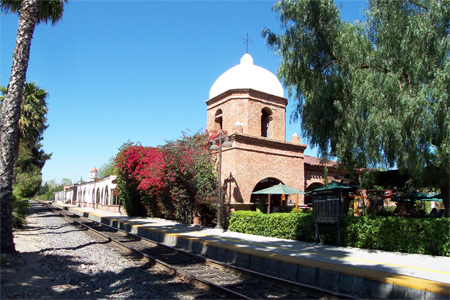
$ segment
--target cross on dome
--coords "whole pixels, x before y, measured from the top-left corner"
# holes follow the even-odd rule
[[[246,39],[242,38],[242,40],[246,41],[243,43],[246,44],[246,53],[248,53],[248,46],[249,42],[253,42],[252,43],[254,42],[249,40],[252,39],[248,37],[248,31],[247,33],[247,37]]]

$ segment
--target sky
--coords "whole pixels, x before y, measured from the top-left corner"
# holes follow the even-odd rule
[[[36,27],[31,46],[31,52],[27,75],[27,82],[34,81],[48,92],[48,129],[44,132],[43,149],[48,153],[53,153],[43,168],[43,182],[53,180],[58,184],[64,177],[76,182],[82,177],[87,181],[91,167],[100,167],[117,154],[119,146],[128,141],[146,146],[157,146],[181,137],[183,131],[195,132],[206,129],[206,104],[211,86],[220,75],[238,63],[247,50],[243,38],[250,36],[249,53],[253,58],[255,64],[276,74],[281,58],[268,48],[261,34],[262,29],[267,28],[278,33],[282,33],[277,16],[272,10],[275,1],[100,1],[71,0],[66,4],[62,20],[54,26],[43,23]],[[1,33],[0,85],[8,86],[18,24],[18,15],[2,14],[0,19]],[[365,1],[337,1],[341,6],[341,19],[350,22],[362,19],[361,9],[368,6]],[[288,98],[286,117],[286,141],[296,132],[301,136],[300,123],[291,123],[289,118],[296,102]],[[317,150],[307,147],[305,155],[317,156]],[[308,143],[303,137],[302,143]]]

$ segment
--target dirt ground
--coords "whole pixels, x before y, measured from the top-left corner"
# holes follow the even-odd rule
[[[58,274],[55,274],[49,267],[48,261],[45,261],[44,255],[40,254],[40,250],[37,246],[39,239],[39,229],[35,225],[36,220],[33,218],[27,218],[27,225],[20,229],[14,230],[14,240],[16,249],[19,253],[16,255],[7,257],[8,264],[1,267],[1,290],[0,299],[23,299],[46,298],[52,298],[55,292],[65,288],[64,282],[64,278],[58,278]]]

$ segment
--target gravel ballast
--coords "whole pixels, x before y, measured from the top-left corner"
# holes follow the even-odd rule
[[[205,291],[196,288],[164,270],[152,265],[145,260],[140,260],[125,254],[107,242],[103,242],[82,228],[73,226],[64,219],[40,207],[34,207],[31,215],[27,218],[28,226],[14,232],[16,247],[20,252],[20,243],[34,243],[34,246],[27,244],[28,248],[34,247],[34,251],[23,251],[18,255],[7,258],[8,263],[2,267],[1,284],[1,299],[34,298],[61,299],[97,299],[101,298],[142,299],[191,299],[208,297]]]

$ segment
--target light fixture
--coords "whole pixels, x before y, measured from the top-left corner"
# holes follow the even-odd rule
[[[223,233],[223,229],[221,225],[221,200],[222,202],[221,195],[221,175],[222,153],[222,147],[228,148],[232,147],[232,143],[229,140],[228,135],[222,135],[222,130],[219,131],[219,136],[217,137],[213,140],[213,144],[210,148],[212,151],[219,150],[219,162],[218,183],[218,191],[217,212],[217,223],[215,228],[221,232],[222,233]],[[224,139],[225,138],[224,144],[223,142],[222,144],[222,139]],[[216,141],[219,141],[219,145],[216,144]]]

